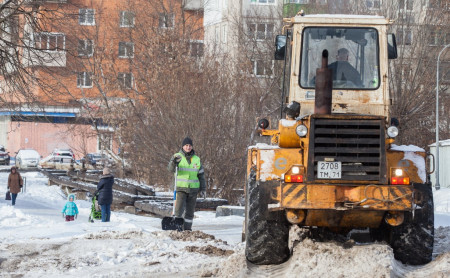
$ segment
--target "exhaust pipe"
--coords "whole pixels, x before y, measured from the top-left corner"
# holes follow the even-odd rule
[[[316,70],[315,93],[315,107],[314,114],[331,114],[332,96],[332,70],[328,68],[328,51],[323,49],[322,56],[322,67]]]

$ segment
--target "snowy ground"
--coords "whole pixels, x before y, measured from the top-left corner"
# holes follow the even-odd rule
[[[292,258],[286,263],[276,266],[257,266],[246,263],[241,235],[243,218],[236,216],[215,218],[214,212],[197,212],[194,222],[194,232],[179,232],[160,231],[161,219],[117,212],[113,212],[110,223],[91,223],[87,221],[91,203],[83,200],[76,201],[80,211],[78,219],[73,222],[65,222],[61,215],[61,210],[66,201],[64,192],[57,186],[47,186],[47,177],[35,172],[23,173],[27,180],[27,191],[18,195],[17,206],[13,207],[3,199],[6,191],[7,173],[0,173],[0,277],[217,277],[450,277],[450,189],[443,189],[435,192],[436,224],[434,259],[431,263],[420,267],[406,266],[395,260],[390,247],[382,243],[358,244],[350,248],[344,248],[342,244],[331,242],[317,242],[307,239],[294,246]]]

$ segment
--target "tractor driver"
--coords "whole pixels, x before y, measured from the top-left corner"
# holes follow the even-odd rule
[[[340,48],[337,53],[336,61],[332,63],[327,67],[332,70],[332,77],[333,81],[349,81],[353,83],[357,87],[361,87],[362,83],[360,74],[348,61],[349,55],[349,51],[345,48]]]

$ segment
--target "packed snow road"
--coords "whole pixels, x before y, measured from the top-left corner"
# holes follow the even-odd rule
[[[11,206],[9,201],[4,201],[8,173],[0,173],[0,228],[0,277],[450,277],[450,189],[445,189],[435,192],[436,222],[434,257],[432,262],[424,266],[414,267],[404,265],[394,259],[391,248],[383,243],[359,243],[348,245],[338,242],[317,242],[310,239],[296,241],[299,229],[294,227],[292,232],[293,254],[291,259],[282,265],[272,266],[257,266],[246,263],[244,252],[244,244],[240,242],[243,218],[235,216],[215,218],[214,212],[197,212],[194,222],[193,232],[182,232],[160,231],[161,219],[117,212],[113,212],[110,223],[91,223],[87,221],[90,210],[90,202],[83,200],[76,200],[81,215],[73,222],[65,222],[60,212],[66,201],[66,194],[58,186],[47,186],[47,178],[36,171],[22,174],[27,178],[27,191],[19,194],[15,208]]]

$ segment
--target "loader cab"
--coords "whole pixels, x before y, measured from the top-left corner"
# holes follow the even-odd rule
[[[392,103],[388,88],[388,59],[396,58],[395,36],[387,33],[388,20],[380,16],[324,15],[305,15],[285,20],[286,35],[277,36],[275,46],[275,60],[287,59],[289,67],[289,86],[286,93],[285,105],[294,101],[301,104],[301,115],[313,114],[314,109],[316,70],[321,67],[322,51],[327,50],[329,54],[328,65],[333,71],[333,94],[332,113],[379,115],[389,117],[389,107]]]
[[[299,83],[301,88],[310,89],[314,89],[315,85],[316,71],[321,62],[322,56],[322,51],[326,49],[330,54],[328,61],[328,68],[332,68],[333,89],[350,90],[354,89],[363,90],[376,90],[379,86],[380,75],[379,70],[379,55],[378,32],[375,28],[323,27],[307,27],[303,29],[301,55]]]

